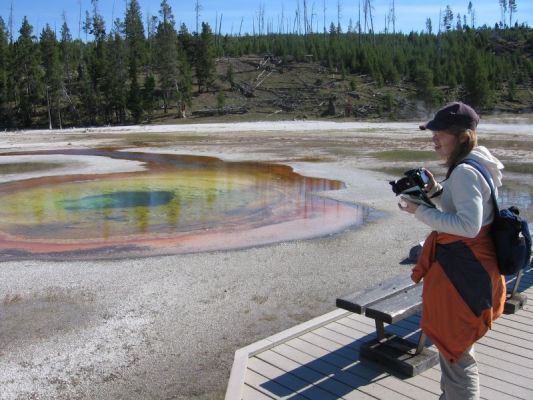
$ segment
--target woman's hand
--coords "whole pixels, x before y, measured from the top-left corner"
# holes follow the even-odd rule
[[[425,172],[429,178],[429,181],[427,185],[423,188],[426,193],[430,192],[434,187],[438,184],[432,173],[429,170],[425,169],[424,170]]]
[[[401,195],[399,203],[398,201],[398,207],[403,211],[407,212],[411,214],[414,214],[419,206],[419,205],[413,202],[402,196]]]

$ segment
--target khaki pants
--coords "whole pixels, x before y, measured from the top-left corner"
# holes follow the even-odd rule
[[[477,363],[475,359],[474,347],[472,346],[463,353],[463,355],[454,363],[450,363],[439,353],[440,364],[441,368],[441,388],[443,392],[439,399],[442,400],[478,400],[480,396],[479,381],[479,375]]]

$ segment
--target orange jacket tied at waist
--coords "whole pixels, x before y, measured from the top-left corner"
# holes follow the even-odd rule
[[[450,363],[455,361],[475,342],[485,334],[495,320],[503,311],[506,294],[504,277],[499,273],[489,226],[484,226],[475,238],[470,238],[433,231],[425,241],[420,258],[412,273],[413,282],[419,282],[423,277],[423,306],[421,328]]]

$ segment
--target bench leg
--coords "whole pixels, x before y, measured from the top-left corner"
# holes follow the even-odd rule
[[[525,270],[522,269],[517,272],[515,280],[511,294],[508,294],[504,307],[504,314],[513,314],[517,313],[521,309],[522,309],[527,302],[527,296],[523,293],[518,293],[518,289],[521,279]]]
[[[415,354],[421,354],[424,349],[426,342],[427,337],[425,333],[422,331],[421,330],[419,339],[415,352]]]
[[[385,339],[385,333],[384,326],[384,322],[379,320],[375,319],[375,321],[377,336],[378,341]]]
[[[514,296],[517,292],[521,279],[523,275],[523,269],[520,269],[517,273],[515,282],[513,286],[512,292],[510,297]]]
[[[437,364],[438,364],[438,353],[425,347],[426,335],[421,331],[418,345],[409,340],[393,335],[385,335],[382,321],[376,321],[377,338],[362,344],[360,350],[361,357],[384,364],[388,368],[390,372],[397,372],[402,376],[414,376]]]

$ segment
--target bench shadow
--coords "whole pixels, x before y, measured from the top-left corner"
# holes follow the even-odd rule
[[[294,399],[301,398],[308,398],[333,399],[340,398],[355,390],[361,389],[365,393],[364,387],[377,382],[392,375],[402,379],[408,378],[388,369],[383,365],[360,357],[360,348],[362,344],[376,338],[376,333],[371,333],[360,337],[350,343],[285,373],[260,385],[262,389],[278,397]],[[405,338],[414,343],[418,341],[420,331],[418,327],[419,317],[415,315],[400,322],[386,327],[386,333]],[[432,346],[428,341],[426,347]],[[290,358],[290,354],[283,357]],[[290,342],[285,344],[290,346]]]

